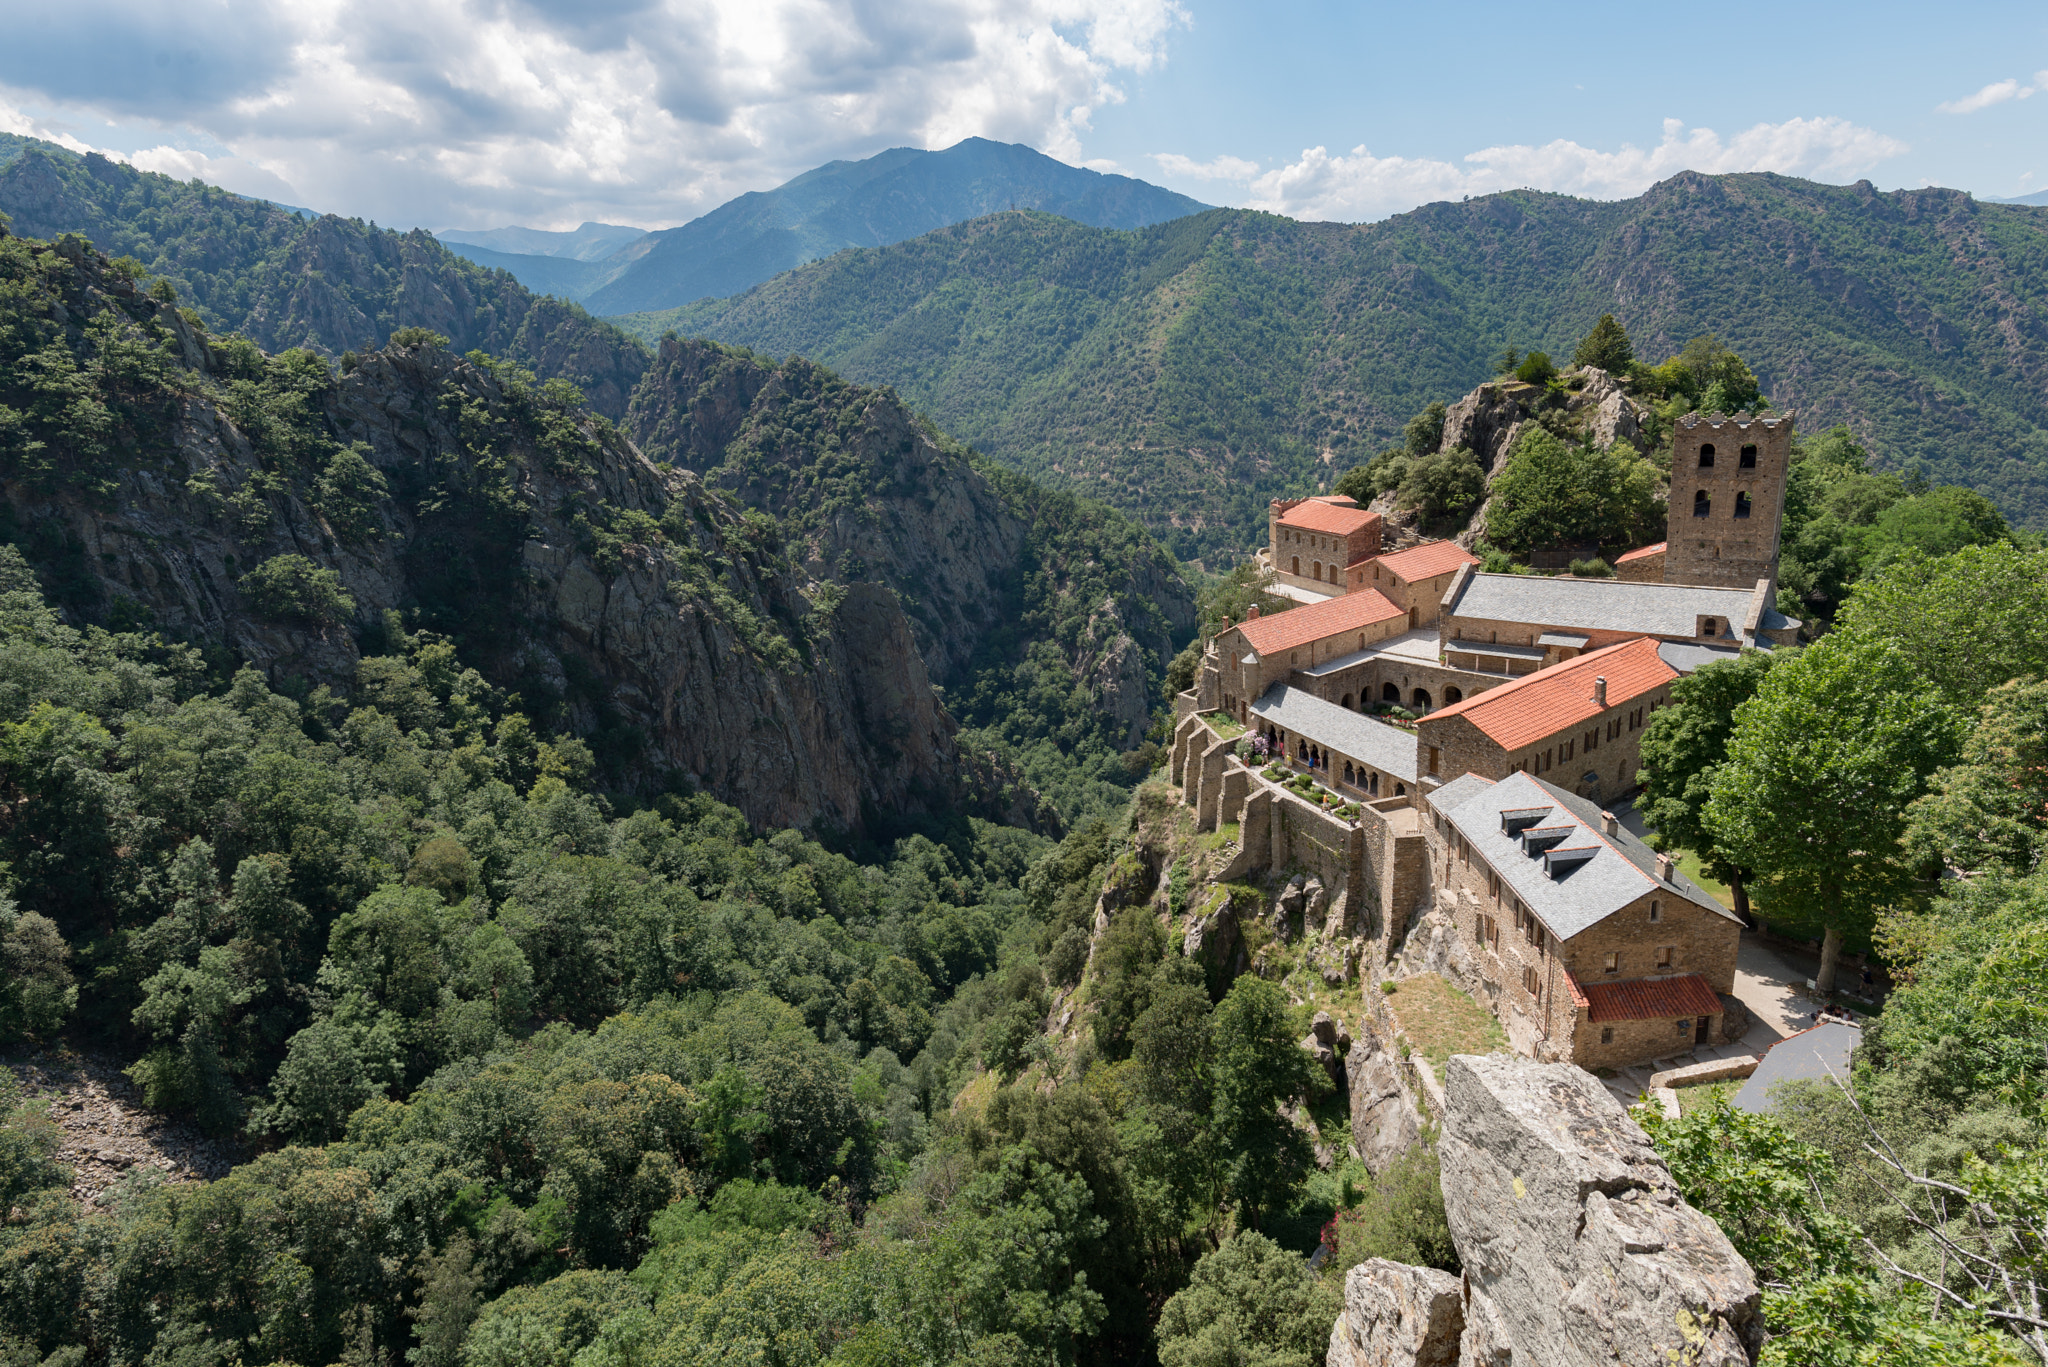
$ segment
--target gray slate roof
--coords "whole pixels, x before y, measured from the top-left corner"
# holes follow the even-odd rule
[[[1489,643],[1454,639],[1444,643],[1443,649],[1448,653],[1465,653],[1496,657],[1538,659],[1545,659],[1546,652],[1542,647],[1520,644]]]
[[[1705,664],[1738,658],[1742,648],[1731,644],[1709,644],[1702,642],[1664,642],[1659,645],[1658,656],[1668,665],[1682,674],[1690,674]],[[1770,640],[1760,638],[1751,644],[1755,649],[1768,650],[1776,648]]]
[[[1702,614],[1726,619],[1726,631],[1739,632],[1753,592],[1749,589],[1706,587],[1617,580],[1574,579],[1476,573],[1470,576],[1457,602],[1448,609],[1448,615],[1528,623],[1551,627],[1633,632],[1647,635],[1693,637]],[[1793,626],[1792,620],[1768,606],[1759,625],[1772,630]]]
[[[1523,772],[1482,788],[1468,783],[1471,774],[1428,794],[1428,803],[1452,822],[1474,849],[1559,940],[1571,938],[1658,888],[1740,924],[1738,918],[1675,870],[1668,880],[1656,875],[1656,851],[1624,829],[1611,836],[1602,832],[1599,806]],[[1535,825],[1547,830],[1570,829],[1550,850],[1591,850],[1591,856],[1575,862],[1550,861],[1554,872],[1546,872],[1546,859],[1529,854],[1519,838],[1502,829],[1502,813],[1548,811]]]
[[[1769,1092],[1774,1083],[1825,1080],[1830,1074],[1845,1081],[1849,1076],[1850,1055],[1863,1038],[1859,1027],[1839,1022],[1827,1022],[1782,1040],[1767,1052],[1755,1072],[1744,1083],[1731,1101],[1735,1107],[1754,1113],[1766,1113],[1771,1107]]]
[[[1276,684],[1249,708],[1252,716],[1284,730],[1290,738],[1300,737],[1355,761],[1361,761],[1395,778],[1414,783],[1417,771],[1417,738],[1411,733],[1373,720],[1288,685]]]

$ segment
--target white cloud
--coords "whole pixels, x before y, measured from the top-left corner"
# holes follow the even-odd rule
[[[212,157],[197,151],[164,144],[138,150],[123,159],[141,170],[160,173],[182,180],[198,179],[244,195],[299,206],[298,192],[285,180],[264,168],[234,156]]]
[[[832,158],[866,156],[888,145],[946,146],[970,135],[1027,143],[1074,162],[1095,110],[1125,99],[1119,80],[1160,64],[1170,35],[1188,19],[1178,0],[363,0],[351,6],[275,5],[253,0],[196,0],[168,27],[155,0],[78,0],[62,24],[23,25],[0,51],[0,81],[42,105],[150,127],[147,156],[169,167],[193,144],[228,152],[207,162],[290,187],[312,206],[430,226],[572,225],[588,217],[663,227]]]
[[[1164,174],[1171,177],[1239,182],[1248,182],[1258,174],[1260,168],[1256,162],[1221,154],[1205,164],[1178,154],[1151,154]]]
[[[1858,175],[1908,149],[1904,142],[1838,118],[1816,118],[1757,125],[1726,140],[1706,127],[1689,129],[1678,119],[1665,120],[1661,142],[1647,149],[1627,144],[1610,153],[1560,139],[1538,147],[1522,144],[1489,147],[1466,155],[1460,161],[1373,155],[1364,145],[1334,156],[1324,146],[1307,149],[1295,162],[1261,173],[1232,176],[1247,187],[1246,205],[1305,219],[1368,221],[1434,201],[1527,187],[1605,200],[1636,196],[1657,181],[1687,169],[1709,173],[1763,171],[1822,178]],[[1168,173],[1205,174],[1186,158],[1158,158]],[[1210,169],[1235,159],[1218,158]]]
[[[2014,77],[1986,85],[1971,95],[1936,105],[1937,112],[1952,114],[1966,114],[2015,99],[2024,99],[2048,89],[2048,70],[2036,72],[2032,82],[2024,84]]]

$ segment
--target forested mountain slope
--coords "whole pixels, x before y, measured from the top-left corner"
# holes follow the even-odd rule
[[[1425,207],[1374,225],[1308,224],[1257,213],[1220,210],[1124,234],[1039,215],[1004,213],[883,249],[841,253],[727,300],[618,321],[652,339],[668,328],[822,361],[858,380],[891,384],[944,425],[1016,467],[1132,511],[1185,556],[1249,548],[1263,533],[1263,502],[1365,460],[1423,406],[1470,390],[1505,346],[1566,354],[1602,313],[1614,313],[1644,355],[1667,355],[1709,330],[1748,359],[1777,405],[1798,409],[1806,431],[1846,422],[1890,469],[1921,461],[1930,477],[1980,489],[2026,526],[2048,520],[2048,213],[2029,206],[1980,204],[1961,192],[1826,186],[1773,175],[1684,174],[1618,204],[1523,191]]]
[[[1129,229],[1182,217],[1206,207],[1191,199],[1135,179],[1068,165],[1022,145],[970,138],[940,151],[898,147],[860,161],[828,163],[771,190],[743,195],[697,219],[633,243],[603,263],[576,295],[599,313],[623,313],[678,306],[701,298],[729,296],[791,268],[844,249],[891,244],[1010,207],[1039,210],[1096,227]]]
[[[581,387],[594,409],[616,420],[645,364],[645,353],[631,339],[557,299],[536,296],[508,275],[463,260],[422,230],[402,234],[332,215],[311,219],[197,182],[183,182],[88,154],[82,158],[54,145],[36,143],[0,169],[0,207],[19,234],[47,238],[78,231],[109,256],[132,256],[151,273],[165,277],[212,331],[241,333],[268,351],[304,346],[330,356],[380,346],[400,326],[429,327],[449,337],[458,351],[480,348]]]

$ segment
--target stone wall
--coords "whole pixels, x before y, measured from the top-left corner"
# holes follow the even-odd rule
[[[1769,417],[1689,415],[1674,428],[1664,582],[1749,588],[1759,579],[1776,580],[1784,499],[1794,425],[1792,413]],[[1748,517],[1736,517],[1738,497],[1748,495]],[[1705,516],[1696,516],[1700,495],[1706,496]],[[1702,466],[1703,452],[1712,448],[1711,465]],[[1754,451],[1753,465],[1744,466],[1745,451]]]
[[[1497,780],[1517,771],[1528,772],[1599,803],[1616,801],[1636,785],[1642,735],[1651,714],[1669,700],[1669,684],[1612,706],[1586,721],[1567,724],[1533,742],[1509,752],[1464,715],[1424,717],[1418,724],[1419,776],[1424,789],[1469,772]]]

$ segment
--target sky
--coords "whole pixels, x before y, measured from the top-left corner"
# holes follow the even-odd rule
[[[668,227],[832,159],[865,157],[892,146],[944,147],[970,135],[1028,144],[1070,163],[1137,176],[1212,203],[1262,208],[1300,218],[1369,222],[1432,201],[1525,186],[1602,199],[1628,198],[1677,171],[1771,170],[1840,184],[1866,178],[1887,189],[1939,184],[1997,198],[2048,190],[2048,6],[2035,3],[1829,5],[1729,0],[1715,6],[1328,3],[1324,0],[850,0],[299,0],[77,0],[16,9],[0,52],[0,126],[249,194],[407,228],[572,227],[585,220]]]

